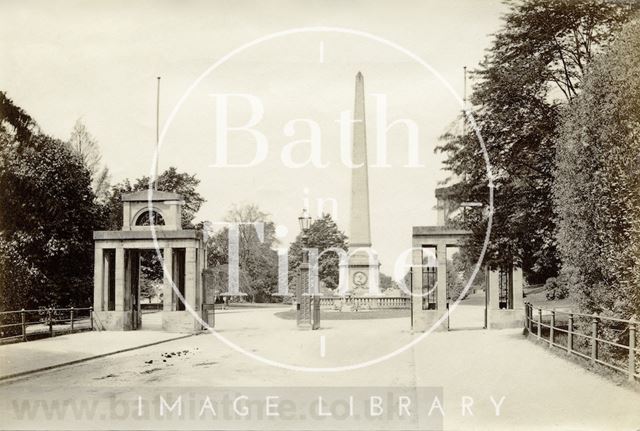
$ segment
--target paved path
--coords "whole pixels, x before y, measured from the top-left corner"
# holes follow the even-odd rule
[[[0,379],[10,376],[36,370],[54,367],[71,362],[79,361],[120,351],[135,348],[142,345],[152,344],[182,337],[186,334],[173,334],[157,330],[141,330],[143,331],[111,332],[83,332],[59,336],[33,341],[0,346]],[[144,316],[143,327],[158,329],[159,314]]]
[[[452,330],[471,329],[480,329],[484,328],[485,312],[485,295],[483,291],[478,293],[472,294],[459,303],[454,312],[450,314],[449,323],[449,328]]]
[[[326,421],[303,422],[299,419],[281,422],[234,420],[226,422],[187,418],[171,420],[151,416],[143,423],[135,415],[139,395],[145,406],[162,395],[172,400],[179,395],[202,403],[203,393],[229,388],[238,393],[254,393],[262,387],[265,393],[294,385],[302,391],[318,390],[357,392],[372,386],[384,389],[395,388],[427,387],[442,395],[444,429],[483,429],[528,430],[553,429],[636,430],[640,428],[640,394],[591,373],[523,337],[520,330],[485,331],[479,330],[462,330],[430,335],[415,346],[383,362],[349,371],[329,372],[294,371],[265,364],[236,351],[210,333],[124,353],[40,374],[28,379],[0,386],[0,427],[16,429],[43,426],[50,428],[140,428],[165,429],[178,427],[247,429],[251,427],[297,429],[316,427],[327,428]],[[219,334],[243,347],[251,354],[296,366],[319,367],[339,367],[373,359],[403,346],[421,336],[408,331],[408,319],[326,321],[320,331],[301,332],[292,329],[293,322],[273,317],[275,309],[233,310],[218,313],[216,320]],[[62,420],[48,417],[40,410],[29,419],[18,419],[20,402],[33,399],[83,401],[98,404],[91,418],[67,413]],[[420,429],[433,418],[427,414],[434,400],[423,394],[414,414],[400,425],[405,429]],[[343,428],[392,428],[394,422],[361,421],[341,423]],[[301,400],[305,395],[285,389],[294,400]],[[492,399],[498,403],[502,400],[500,416],[496,416]],[[461,408],[472,399],[472,416]]]

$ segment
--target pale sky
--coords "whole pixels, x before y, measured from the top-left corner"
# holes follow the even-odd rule
[[[379,254],[383,272],[392,275],[394,262],[400,253],[411,246],[411,226],[436,224],[434,187],[449,175],[441,170],[441,157],[433,153],[439,136],[452,124],[460,110],[458,102],[434,75],[401,52],[361,36],[331,32],[290,34],[252,46],[208,74],[185,100],[168,129],[160,155],[160,170],[172,165],[201,179],[199,191],[207,200],[196,219],[220,221],[233,203],[257,203],[275,222],[288,228],[283,245],[294,239],[298,231],[297,218],[308,196],[312,215],[317,215],[316,198],[336,199],[338,224],[348,234],[350,170],[341,163],[338,119],[342,111],[353,109],[355,74],[364,73],[369,164],[376,162],[376,97],[372,94],[384,94],[388,101],[387,122],[406,117],[417,125],[421,168],[406,168],[408,131],[401,124],[391,128],[387,136],[390,168],[369,167],[372,243]],[[35,118],[47,134],[66,140],[75,121],[80,117],[100,144],[104,163],[110,168],[113,183],[150,173],[155,137],[156,76],[162,76],[160,107],[161,128],[185,92],[206,69],[234,49],[257,38],[289,29],[315,26],[340,27],[374,34],[410,50],[440,73],[461,96],[464,64],[473,69],[481,59],[506,7],[495,0],[403,1],[104,1],[0,1],[0,89]],[[255,129],[268,139],[268,154],[264,162],[252,168],[212,167],[216,159],[216,98],[212,94],[245,93],[259,99],[265,111]],[[291,142],[309,138],[309,127],[299,123],[289,137],[283,129],[287,122],[305,117],[319,125],[322,161],[330,166],[291,169],[282,162],[282,150]],[[229,163],[248,163],[256,153],[252,136],[245,132],[229,133]],[[237,98],[230,103],[229,124],[245,124],[252,115],[247,102]],[[300,163],[309,157],[309,146],[302,145],[292,155]]]

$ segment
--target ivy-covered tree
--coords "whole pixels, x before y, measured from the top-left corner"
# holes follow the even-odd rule
[[[87,306],[91,304],[93,268],[93,246],[92,231],[102,223],[91,187],[91,176],[80,158],[72,152],[66,144],[42,133],[32,118],[10,100],[4,93],[0,93],[0,310],[11,310],[41,306]]]
[[[330,248],[339,248],[347,251],[347,237],[338,227],[330,214],[324,214],[323,216],[313,221],[308,229],[306,247],[317,249],[319,254]],[[318,272],[319,280],[326,288],[334,290],[338,287],[339,281],[339,256],[334,252],[327,252],[321,255],[318,262]],[[291,245],[289,252],[289,273],[292,278],[296,273],[302,261],[302,236],[300,233]]]
[[[452,180],[458,183],[452,197],[459,202],[476,201],[488,205],[489,186],[493,186],[494,206],[490,244],[486,260],[498,264],[514,260],[522,266],[528,281],[532,283],[541,283],[558,273],[559,261],[556,244],[552,191],[557,128],[562,108],[580,93],[584,74],[593,58],[613,41],[621,27],[638,7],[636,1],[574,0],[525,0],[510,3],[510,10],[503,18],[502,26],[495,36],[484,60],[473,74],[475,81],[469,109],[475,121],[466,120],[465,128],[446,132],[438,149],[446,154],[445,166],[452,174]],[[487,224],[486,212],[468,210],[456,222],[473,231],[467,255],[475,261],[484,242]],[[486,145],[492,178],[489,178],[482,149],[474,125]]]
[[[590,312],[609,313],[618,316],[640,315],[640,170],[638,166],[640,159],[640,23],[636,20],[628,25],[608,52],[593,62],[584,81],[582,94],[575,98],[564,114],[558,136],[554,193],[557,214],[558,240],[565,278],[571,279],[570,286],[582,309]]]

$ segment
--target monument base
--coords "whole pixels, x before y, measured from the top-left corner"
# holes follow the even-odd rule
[[[368,296],[375,296],[380,294],[379,270],[380,266],[377,253],[369,247],[360,247],[352,246],[349,251],[350,254],[348,262],[345,266],[347,278],[346,288],[344,295],[352,296],[356,292],[366,291]]]

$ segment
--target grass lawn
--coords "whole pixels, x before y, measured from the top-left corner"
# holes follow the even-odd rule
[[[524,289],[525,296],[524,301],[530,303],[535,307],[546,309],[562,308],[565,309],[577,310],[577,307],[573,298],[569,297],[559,300],[548,300],[546,297],[546,291],[544,286],[537,286]]]

